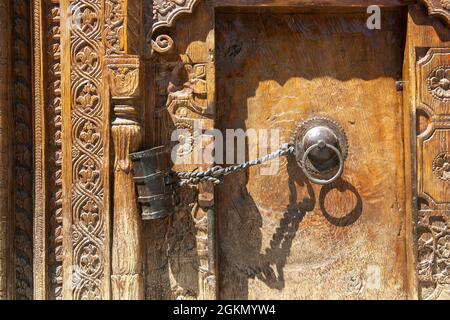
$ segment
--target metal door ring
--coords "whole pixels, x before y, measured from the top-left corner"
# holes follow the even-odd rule
[[[330,144],[325,143],[323,140],[321,140],[311,146],[305,151],[302,160],[302,164],[306,163],[308,156],[313,149],[318,148],[328,148],[332,150],[338,157],[339,161],[339,165],[338,170],[332,178],[328,179],[322,179],[314,178],[304,164],[302,167],[302,169],[306,177],[312,182],[320,185],[324,185],[332,183],[340,177],[343,171],[344,165],[344,160],[342,155],[338,148]]]

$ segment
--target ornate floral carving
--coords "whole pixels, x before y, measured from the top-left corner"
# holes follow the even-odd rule
[[[100,99],[98,95],[96,86],[94,85],[90,82],[87,83],[87,84],[82,87],[82,93],[76,98],[77,106],[83,109],[83,111],[87,112],[91,112],[94,107],[98,104],[99,100]]]
[[[95,12],[94,12],[89,8],[85,8],[80,15],[79,18],[81,29],[84,33],[89,33],[94,30],[95,27],[97,23],[97,16]]]
[[[191,13],[194,7],[198,0],[153,0],[153,21],[154,19],[153,31],[161,27],[170,27],[174,21],[177,16],[183,13]]]
[[[419,219],[417,228],[418,232],[418,258],[417,269],[419,280],[419,286],[421,298],[426,299],[436,299],[450,297],[450,226],[447,212],[443,211],[424,210],[419,212]]]
[[[79,295],[81,300],[100,300],[102,297],[101,291],[99,289],[97,284],[92,282],[88,282],[86,283],[85,283],[81,290]]]
[[[111,92],[112,96],[117,97],[131,97],[136,94],[139,82],[139,76],[138,69],[134,68],[123,67],[119,67],[115,68],[111,66],[108,70],[108,74],[110,83]]]
[[[101,94],[102,86],[102,71],[99,57],[102,53],[102,30],[101,21],[103,0],[70,0],[68,9],[71,17],[70,40],[70,64],[71,102],[70,106],[72,147],[71,161],[73,176],[71,195],[72,219],[73,223],[71,230],[73,251],[72,262],[74,269],[73,278],[78,278],[72,292],[72,299],[94,299],[109,298],[109,293],[103,291],[105,278],[105,256],[107,249],[107,239],[105,235],[109,234],[106,222],[108,214],[105,210],[104,205],[105,190],[103,184],[105,154],[103,150],[104,140],[103,133],[103,103]]]
[[[432,167],[433,173],[441,179],[441,180],[448,181],[450,180],[450,153],[439,153],[441,154],[437,155],[433,161]]]
[[[80,139],[83,143],[84,141],[85,146],[87,149],[91,149],[95,147],[97,143],[100,139],[100,134],[97,127],[93,122],[89,121],[87,121],[83,126],[82,131],[80,134]]]
[[[123,53],[124,49],[124,29],[123,31],[124,23],[124,13],[123,9],[124,5],[124,0],[106,0],[105,5],[106,6],[105,13],[105,18],[106,50],[108,55],[117,54]]]
[[[447,23],[450,24],[450,1],[448,0],[420,0],[427,8],[430,16],[434,16],[438,17],[442,19]]]
[[[89,232],[92,232],[96,227],[99,220],[99,216],[98,214],[99,208],[95,202],[91,200],[90,200],[83,206],[82,211],[80,218],[81,220]]]
[[[148,42],[151,43],[153,50],[159,53],[165,53],[171,51],[173,44],[172,38],[166,34],[157,35],[155,40],[153,40],[156,30],[162,27],[171,27],[176,18],[183,13],[191,13],[194,7],[199,0],[153,0],[153,23]]]
[[[83,49],[76,54],[76,60],[78,64],[78,66],[80,70],[88,72],[88,73],[93,71],[98,65],[98,53],[89,46],[85,46]]]
[[[100,172],[94,160],[90,159],[88,159],[83,165],[81,170],[79,172],[79,177],[80,181],[85,189],[89,190],[93,189],[96,185],[100,176]]]
[[[450,100],[450,66],[439,66],[432,71],[427,80],[428,85],[428,89],[432,96],[437,99],[442,101],[446,101]]]
[[[101,265],[101,263],[100,258],[98,253],[98,249],[95,245],[91,244],[88,244],[83,248],[81,256],[80,255],[80,260],[81,270],[86,273],[86,274],[91,275],[95,274],[99,269]]]

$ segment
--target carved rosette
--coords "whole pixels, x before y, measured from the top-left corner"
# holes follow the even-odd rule
[[[101,86],[102,73],[101,56],[101,18],[102,1],[71,0],[69,9],[71,14],[70,43],[71,71],[71,85],[72,161],[73,181],[71,203],[73,224],[71,229],[72,237],[74,274],[73,275],[73,299],[102,299],[108,295],[104,292],[105,254],[105,235],[107,228],[105,218],[108,213],[104,211],[104,199],[103,172],[104,154],[103,145],[104,137],[100,134],[103,130],[103,116]]]

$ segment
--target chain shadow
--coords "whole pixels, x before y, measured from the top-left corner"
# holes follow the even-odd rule
[[[285,284],[283,271],[290,253],[291,246],[300,225],[306,214],[314,209],[315,205],[315,196],[313,188],[311,184],[306,178],[301,170],[298,166],[294,157],[289,156],[287,159],[287,164],[289,195],[289,204],[272,237],[270,243],[270,247],[265,250],[264,254],[261,255],[260,260],[265,262],[261,273],[257,275],[258,279],[265,283],[268,287],[280,290],[284,288]],[[307,187],[308,196],[298,203],[296,185]],[[276,274],[270,265],[274,264],[276,269]]]

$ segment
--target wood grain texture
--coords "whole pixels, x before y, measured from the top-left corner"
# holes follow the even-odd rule
[[[409,1],[395,0],[377,0],[373,1],[369,0],[317,0],[313,1],[301,0],[213,0],[214,6],[219,7],[265,7],[269,8],[284,7],[288,8],[305,7],[319,7],[324,6],[347,7],[367,7],[371,5],[377,5],[381,7],[393,7],[406,5]]]
[[[12,160],[12,149],[11,145],[12,137],[10,84],[11,74],[10,63],[11,65],[11,37],[10,39],[11,24],[10,5],[9,0],[2,0],[0,3],[0,28],[5,31],[0,33],[0,165],[0,266],[0,300],[11,298],[12,271],[11,246],[12,232],[11,228],[12,222],[11,198]]]
[[[401,11],[384,11],[382,29],[374,32],[366,28],[364,14],[300,14],[221,14],[216,17],[216,57],[218,126],[223,129],[229,128],[280,129],[281,143],[289,141],[291,132],[299,121],[317,115],[329,116],[339,122],[347,134],[350,149],[343,177],[335,184],[322,187],[310,184],[294,160],[281,161],[278,173],[272,176],[262,176],[258,168],[234,176],[219,187],[216,201],[219,236],[220,298],[225,299],[387,299],[406,299],[405,204],[402,117],[401,101],[394,82],[401,78],[404,34]],[[255,147],[249,143],[248,150]]]

